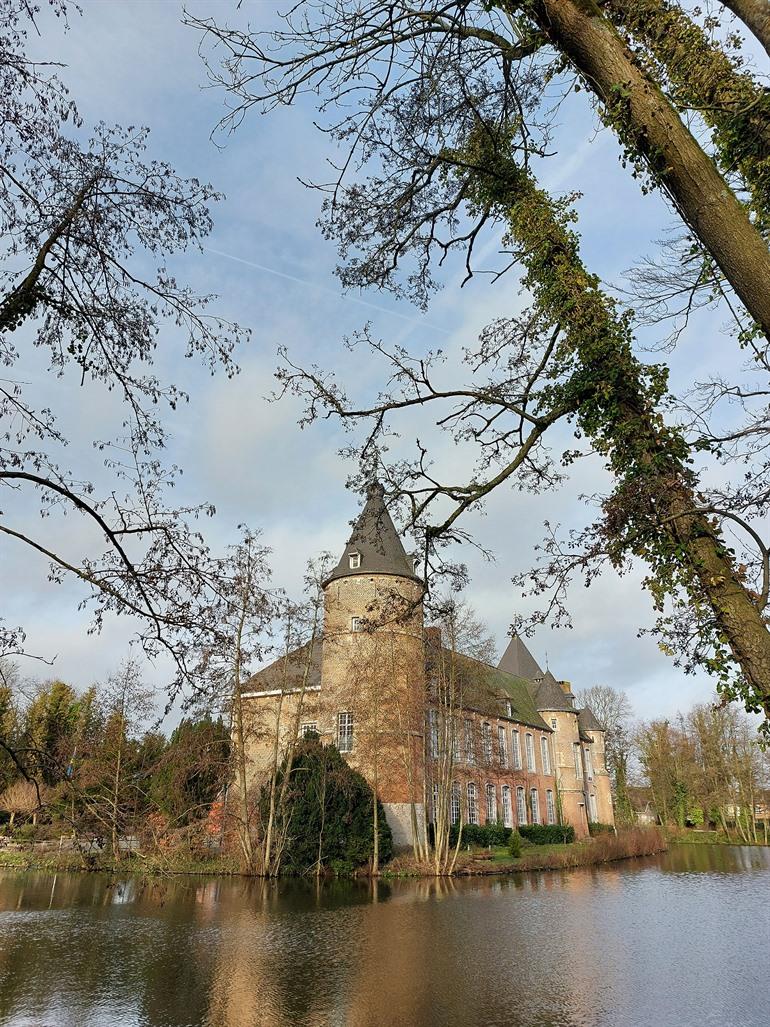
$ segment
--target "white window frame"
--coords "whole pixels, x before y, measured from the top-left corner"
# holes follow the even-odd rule
[[[361,554],[358,552],[353,552],[349,554],[349,569],[359,569],[361,565]]]
[[[513,760],[513,769],[518,770],[522,769],[521,747],[520,740],[520,733],[517,729],[512,732]]]
[[[598,813],[595,794],[589,792],[589,818],[592,823],[596,823],[598,819]]]
[[[492,734],[490,722],[482,722],[482,749],[484,764],[489,765],[492,761]]]
[[[557,729],[557,722],[556,718],[551,718],[550,723],[551,727],[555,732]]]
[[[468,824],[478,825],[479,821],[478,806],[478,791],[475,782],[468,782],[466,787]]]
[[[497,798],[496,787],[494,783],[488,781],[486,788],[487,822],[492,824],[497,822],[498,813],[497,812]]]
[[[461,806],[461,787],[459,782],[453,782],[451,787],[450,798],[450,818],[452,826],[458,824],[460,820]]]
[[[530,801],[532,820],[532,824],[540,824],[541,822],[540,818],[539,793],[537,788],[530,788]]]
[[[472,718],[466,718],[464,722],[465,746],[466,763],[470,764],[475,764],[475,740],[474,723]]]
[[[547,823],[551,825],[556,823],[556,817],[554,793],[552,789],[548,789],[546,792],[546,809]]]
[[[527,762],[527,768],[529,772],[535,772],[536,770],[534,743],[534,736],[528,731],[525,736],[525,747]]]
[[[440,790],[438,783],[433,783],[432,790],[432,821],[435,825],[437,821],[438,810],[439,806]]]
[[[501,767],[506,768],[508,767],[508,751],[507,734],[505,726],[501,725],[498,725],[498,746],[499,760]]]
[[[434,709],[428,709],[428,716],[429,740],[429,749],[431,758],[435,759],[438,758],[440,752],[439,745],[439,720],[438,711]]]
[[[505,827],[513,827],[513,818],[511,798],[511,788],[508,784],[502,786],[503,823]]]
[[[337,744],[338,750],[342,753],[347,753],[352,752],[354,743],[354,720],[353,713],[349,711],[338,712],[337,719]]]
[[[545,775],[550,775],[551,771],[551,764],[548,739],[545,735],[541,735],[541,751],[542,773]]]
[[[592,756],[591,751],[589,746],[584,746],[585,758],[585,763],[587,776],[588,780],[593,780],[593,771]]]
[[[516,804],[517,824],[522,826],[527,824],[527,810],[525,790],[523,786],[517,786],[516,791]]]
[[[452,748],[453,762],[458,763],[462,760],[462,740],[460,730],[460,722],[457,717],[453,717],[451,722],[452,736]]]
[[[363,631],[365,622],[364,618],[357,617],[353,616],[355,617],[351,617],[351,631],[355,633]]]
[[[511,700],[506,700],[506,714],[509,718],[513,718],[513,708]]]
[[[312,733],[319,734],[317,722],[308,722],[300,725],[299,738],[306,738],[308,734]]]
[[[582,780],[583,776],[582,757],[581,753],[582,747],[579,743],[573,743],[573,752],[575,771],[576,776],[578,780]]]

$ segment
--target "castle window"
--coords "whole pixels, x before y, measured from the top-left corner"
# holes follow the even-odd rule
[[[533,772],[535,771],[535,758],[533,738],[532,734],[527,733],[525,739],[527,766],[528,771]]]
[[[549,775],[551,773],[549,747],[548,746],[548,740],[546,736],[541,736],[541,747],[542,769],[543,774]]]
[[[487,823],[494,824],[497,820],[497,804],[496,789],[494,783],[489,782],[486,786]]]
[[[508,756],[506,734],[506,730],[504,726],[498,726],[498,745],[499,759],[501,767],[508,767]]]
[[[596,822],[598,818],[597,813],[596,799],[594,794],[589,794],[589,818],[592,822]]]
[[[583,775],[581,753],[581,747],[579,743],[573,743],[573,749],[575,773],[578,779],[582,779]]]
[[[511,794],[511,790],[509,785],[503,785],[502,790],[503,820],[504,827],[512,827],[512,817]]]
[[[461,808],[461,787],[459,782],[453,782],[451,790],[451,797],[450,814],[451,824],[459,824]]]
[[[475,825],[479,823],[478,813],[477,788],[475,783],[469,782],[467,785],[467,797],[468,819],[468,823]]]
[[[356,632],[360,632],[364,630],[364,619],[357,617],[351,617],[351,631]]]
[[[353,714],[350,712],[342,712],[338,714],[338,748],[340,752],[351,752],[353,748]]]
[[[349,555],[349,565],[350,569],[356,569],[360,568],[361,564],[361,554],[357,552],[354,552]]]
[[[551,727],[555,732],[557,729],[557,722],[556,718],[551,718],[550,723]]]
[[[451,725],[453,762],[460,762],[462,758],[461,746],[460,723],[457,718],[452,718]]]
[[[490,764],[492,760],[492,741],[491,726],[488,722],[484,722],[482,726],[483,756],[485,764]]]
[[[436,824],[438,819],[439,803],[440,790],[438,783],[434,783],[432,787],[432,811],[433,823]]]
[[[465,741],[466,759],[467,763],[471,764],[475,763],[475,754],[474,731],[473,720],[469,718],[465,720]]]
[[[546,791],[546,806],[547,822],[550,826],[556,822],[555,814],[554,791],[550,789]]]
[[[589,747],[585,747],[585,762],[587,774],[588,779],[591,780],[593,776],[593,772],[591,751]]]
[[[518,785],[516,792],[517,820],[519,825],[525,825],[527,822],[527,813],[524,787]]]
[[[515,729],[512,733],[513,747],[513,766],[515,770],[520,770],[522,766],[520,740],[519,732]]]
[[[513,718],[513,709],[511,701],[507,699],[506,704],[506,714],[509,718]]]
[[[428,711],[429,736],[430,742],[430,754],[433,759],[438,758],[439,754],[439,724],[438,711],[434,709]]]
[[[530,801],[532,816],[532,824],[540,824],[539,797],[538,790],[534,788],[530,790]]]
[[[305,738],[309,735],[314,734],[318,735],[318,729],[317,722],[308,722],[302,724],[300,727],[300,737]]]

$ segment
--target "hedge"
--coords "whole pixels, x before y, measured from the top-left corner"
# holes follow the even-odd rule
[[[483,846],[507,846],[513,828],[503,826],[500,822],[483,825],[466,824],[462,825],[462,843]],[[458,826],[454,825],[450,831],[450,845],[456,845],[458,834]]]
[[[574,827],[570,825],[550,825],[533,824],[529,825],[522,825],[518,829],[521,836],[534,844],[540,845],[562,843],[572,843],[575,839]]]
[[[617,833],[613,825],[599,822],[589,822],[588,826],[590,835],[595,836],[606,833],[613,834]]]

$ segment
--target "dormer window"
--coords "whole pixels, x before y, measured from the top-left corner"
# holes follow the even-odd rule
[[[507,717],[512,718],[513,716],[513,709],[512,704],[510,700],[507,700],[505,706],[506,704],[506,713]]]
[[[360,568],[361,564],[361,554],[358,552],[354,552],[349,555],[349,565],[350,569],[356,569]]]

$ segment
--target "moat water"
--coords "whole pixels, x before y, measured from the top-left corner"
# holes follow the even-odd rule
[[[5,1027],[248,1027],[279,1025],[377,1027],[388,1025],[504,1025],[508,1027],[751,1027],[770,1024],[770,849],[684,845],[658,857],[581,870],[449,882],[341,883],[322,885],[193,878],[146,882],[92,875],[1,872],[0,877],[0,1023]]]

